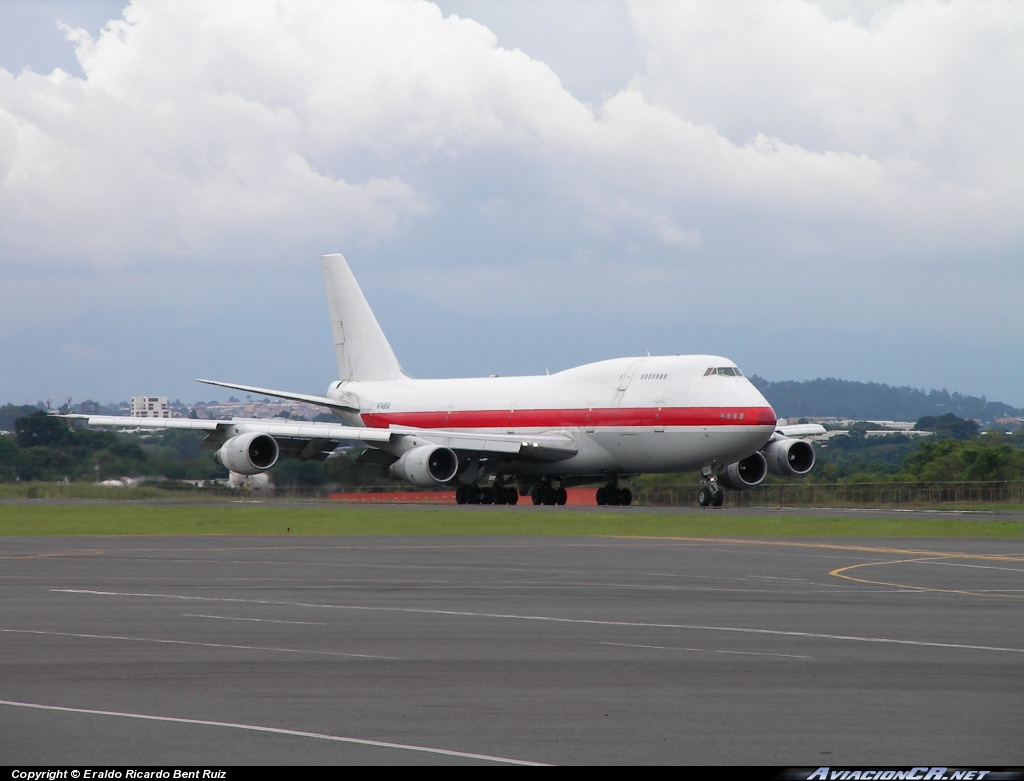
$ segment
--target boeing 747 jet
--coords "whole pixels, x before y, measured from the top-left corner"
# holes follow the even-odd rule
[[[131,427],[201,429],[218,462],[233,472],[251,476],[270,470],[280,458],[326,460],[342,443],[363,443],[359,460],[389,469],[391,475],[418,487],[453,487],[459,504],[515,504],[525,495],[536,504],[565,504],[567,487],[597,484],[596,499],[600,505],[630,505],[633,498],[627,479],[642,473],[701,472],[702,482],[697,498],[701,506],[722,506],[723,488],[742,489],[759,485],[768,474],[791,478],[810,472],[815,462],[813,447],[800,437],[824,432],[820,426],[779,426],[772,407],[732,361],[715,355],[652,356],[611,359],[541,376],[417,380],[405,374],[344,258],[338,253],[321,257],[339,375],[322,396],[209,380],[199,381],[232,389],[319,405],[335,414],[339,423],[234,418],[230,420],[130,419]],[[95,426],[126,426],[125,417],[70,415]]]

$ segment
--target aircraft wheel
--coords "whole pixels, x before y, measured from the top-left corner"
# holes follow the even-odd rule
[[[535,506],[538,506],[542,504],[542,488],[538,486],[534,488],[533,492],[530,494],[532,501]]]
[[[555,493],[555,503],[560,506],[564,506],[567,502],[567,492],[564,487],[560,487]]]
[[[549,486],[543,489],[543,504],[549,506],[555,505],[557,500],[557,494],[556,490]]]
[[[602,487],[596,490],[596,501],[597,505],[602,506],[607,505],[607,492],[606,488]]]
[[[713,500],[713,495],[709,486],[702,486],[698,492],[698,504],[702,507],[706,507],[710,506]]]
[[[517,504],[519,499],[519,495],[518,490],[514,487],[509,487],[505,489],[507,494],[505,504],[513,506]]]
[[[622,506],[627,506],[631,505],[632,501],[632,491],[627,488],[625,489],[621,489],[619,493],[619,504]]]
[[[480,494],[480,489],[476,486],[470,485],[465,487],[466,504],[479,504],[481,499]]]
[[[493,488],[484,488],[480,490],[480,503],[486,505],[494,504],[495,499],[495,492]]]
[[[455,494],[456,504],[461,505],[466,504],[466,486],[459,486],[456,490]]]
[[[723,490],[719,490],[714,493],[714,497],[712,501],[712,506],[717,507],[723,506],[724,502],[724,498],[725,494]]]

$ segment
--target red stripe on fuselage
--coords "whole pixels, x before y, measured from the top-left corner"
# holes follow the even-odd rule
[[[409,412],[382,412],[364,413],[360,416],[367,427],[384,428],[393,425],[430,429],[515,429],[581,427],[645,427],[668,426],[696,427],[745,425],[772,426],[776,425],[776,417],[771,407],[692,407],[688,408],[667,407],[663,408],[604,408],[580,409],[443,411]]]

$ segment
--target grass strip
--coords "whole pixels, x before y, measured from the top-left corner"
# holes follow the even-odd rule
[[[616,512],[524,507],[492,509],[449,507],[379,507],[335,505],[285,506],[260,504],[180,505],[92,504],[27,504],[0,504],[0,536],[221,535],[497,535],[520,536],[759,537],[883,537],[1024,538],[1024,521],[945,518],[926,519],[891,516],[868,517],[746,516],[713,512],[653,513],[624,510]]]

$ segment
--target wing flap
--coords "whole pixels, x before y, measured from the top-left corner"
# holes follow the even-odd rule
[[[54,415],[55,417],[73,420],[84,420],[87,425],[112,427],[168,429],[172,428],[205,431],[212,431],[228,421],[223,421],[200,419],[178,418],[163,419],[159,418],[137,418],[126,416],[94,416],[79,414]]]
[[[504,455],[523,460],[545,462],[565,460],[577,454],[579,446],[569,434],[553,433],[521,435],[516,434],[482,433],[435,429],[412,429],[392,427],[391,431],[403,436],[411,436],[458,451],[492,455]]]
[[[234,419],[230,421],[225,421],[238,429],[239,433],[259,432],[268,434],[277,439],[314,439],[345,440],[382,443],[392,441],[392,432],[388,430],[347,426],[324,423],[308,423],[239,419]]]

